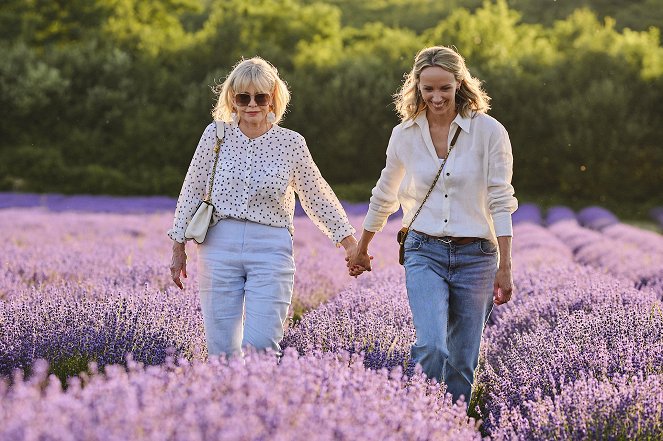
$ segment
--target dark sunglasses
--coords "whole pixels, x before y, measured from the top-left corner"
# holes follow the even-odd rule
[[[239,93],[235,95],[235,103],[239,106],[248,106],[251,101],[252,95],[247,93]],[[258,93],[253,96],[255,103],[259,106],[265,106],[269,104],[270,96],[268,93]]]

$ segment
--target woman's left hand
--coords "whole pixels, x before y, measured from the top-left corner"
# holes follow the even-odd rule
[[[493,297],[495,305],[500,305],[508,302],[511,298],[513,290],[512,272],[510,267],[499,267],[496,274],[494,285]]]

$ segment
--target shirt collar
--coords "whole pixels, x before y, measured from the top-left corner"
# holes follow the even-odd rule
[[[416,118],[406,120],[403,124],[403,128],[408,128],[416,123],[421,129],[428,128],[428,122],[426,118],[426,112],[422,111]],[[457,124],[461,129],[467,133],[470,133],[471,121],[471,117],[462,117],[459,112],[452,122]]]

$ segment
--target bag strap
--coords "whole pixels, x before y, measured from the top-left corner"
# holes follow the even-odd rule
[[[210,202],[213,188],[214,179],[218,161],[220,150],[220,146],[223,141],[224,136],[225,132],[225,123],[222,121],[215,121],[216,131],[216,137],[214,150],[215,156],[208,187],[209,189],[204,199],[205,202]]]
[[[403,237],[405,237],[409,232],[416,218],[417,217],[426,201],[432,192],[447,162],[449,155],[454,147],[461,130],[461,126],[458,126],[450,144],[450,146],[445,156],[444,161],[440,167],[431,186],[428,191],[417,211],[408,225],[406,233]]]

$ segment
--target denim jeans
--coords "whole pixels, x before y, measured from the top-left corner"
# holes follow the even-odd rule
[[[223,219],[209,229],[204,243],[199,246],[198,270],[200,298],[209,355],[243,356],[243,347],[251,346],[257,349],[272,348],[277,354],[281,352],[280,343],[284,333],[284,326],[293,291],[295,267],[292,238],[287,228],[274,227],[243,220]]]
[[[455,402],[462,395],[468,405],[477,364],[482,332],[493,306],[493,287],[497,268],[498,252],[496,245],[490,241],[483,239],[464,245],[447,244],[442,241],[410,230],[405,243],[405,257],[406,285],[409,303],[412,312],[416,334],[416,341],[411,350],[412,361],[421,365],[426,375],[440,382],[444,381]]]

